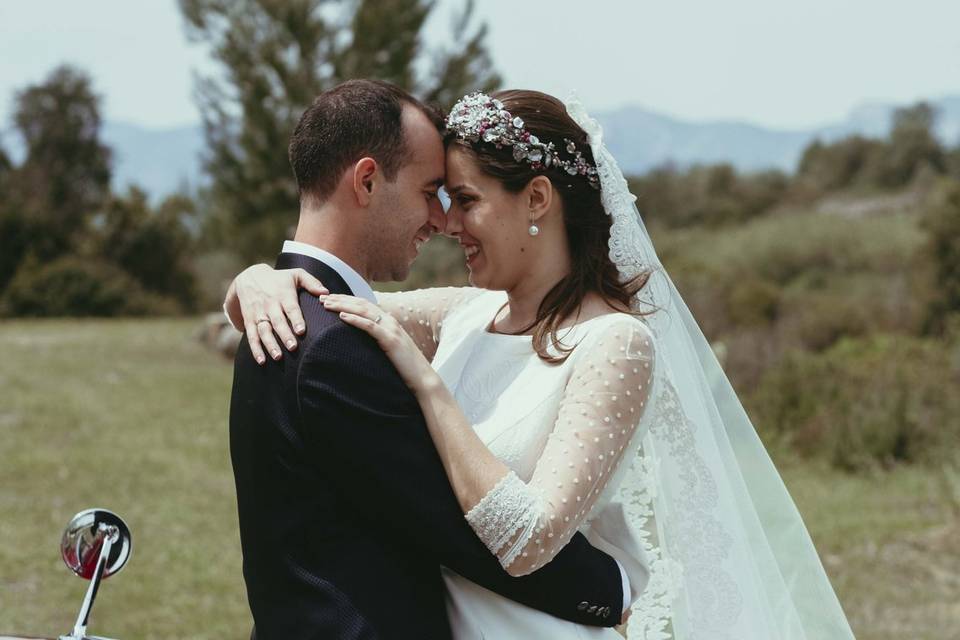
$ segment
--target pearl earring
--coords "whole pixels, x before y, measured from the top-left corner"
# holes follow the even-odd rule
[[[539,234],[540,230],[538,226],[535,223],[531,217],[530,227],[529,225],[528,232],[530,236],[535,236]]]

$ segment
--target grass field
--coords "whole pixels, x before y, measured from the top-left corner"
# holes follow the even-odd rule
[[[205,349],[193,338],[199,319],[176,320],[20,321],[0,323],[0,633],[54,635],[69,631],[87,583],[70,575],[59,559],[58,544],[63,525],[80,509],[98,505],[117,511],[130,523],[134,536],[134,552],[126,569],[101,588],[90,632],[125,639],[196,638],[227,639],[248,637],[250,622],[242,585],[233,482],[229,464],[226,423],[231,364]],[[779,460],[786,481],[804,516],[857,635],[862,640],[940,640],[960,637],[960,494],[955,474],[940,469],[902,468],[874,475],[851,476],[794,460]]]

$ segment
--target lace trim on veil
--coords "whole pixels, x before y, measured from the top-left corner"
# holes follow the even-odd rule
[[[714,514],[719,498],[715,479],[696,446],[696,424],[685,414],[673,383],[670,361],[661,362],[656,382],[658,389],[649,433],[645,435],[617,491],[630,523],[641,537],[651,573],[648,584],[632,607],[626,633],[629,640],[666,640],[676,637],[677,611],[683,601],[690,610],[686,619],[692,627],[683,631],[684,640],[704,637],[698,631],[723,629],[736,619],[742,608],[742,599],[734,578],[722,567],[733,541]],[[568,113],[587,133],[600,179],[602,205],[611,219],[609,254],[624,283],[649,272],[647,283],[633,298],[632,307],[638,311],[658,310],[643,319],[659,342],[668,336],[673,320],[667,312],[671,301],[671,286],[647,234],[621,169],[602,141],[602,131],[598,123],[588,115],[580,102],[575,99],[567,102]],[[660,465],[666,457],[672,469],[679,469],[678,488],[671,495],[670,505],[658,501],[662,479]],[[727,634],[711,631],[710,640],[726,640]]]
[[[698,631],[709,630],[711,640],[734,639],[722,629],[730,629],[742,612],[743,598],[733,577],[723,565],[729,558],[734,539],[715,516],[719,506],[719,494],[715,479],[704,459],[697,450],[695,436],[697,425],[684,414],[676,389],[667,380],[657,401],[651,435],[656,447],[660,447],[663,455],[672,458],[671,468],[678,470],[680,487],[671,497],[677,502],[662,510],[669,514],[662,525],[672,532],[665,542],[670,556],[683,567],[683,586],[692,626],[685,638],[705,638]]]
[[[657,487],[656,478],[659,461],[653,453],[643,453],[653,449],[649,444],[649,437],[644,437],[644,443],[630,462],[630,467],[618,488],[617,496],[630,523],[640,538],[647,560],[649,572],[649,581],[637,600],[631,606],[631,615],[627,624],[627,637],[631,639],[654,640],[667,640],[672,637],[670,631],[673,603],[682,586],[683,566],[661,551],[660,540],[654,508]]]

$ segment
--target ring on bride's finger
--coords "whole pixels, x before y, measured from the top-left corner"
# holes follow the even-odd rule
[[[260,325],[259,324],[267,321],[269,324],[270,320],[268,318],[264,317],[257,319],[256,324]]]
[[[378,324],[381,322],[382,316],[383,315],[379,315],[374,319],[374,323]]]

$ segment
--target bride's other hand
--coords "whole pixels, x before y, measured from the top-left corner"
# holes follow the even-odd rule
[[[408,387],[416,395],[429,390],[430,386],[436,382],[435,372],[414,341],[394,317],[366,299],[342,294],[331,294],[321,298],[326,309],[338,312],[343,321],[365,331],[373,337],[389,358]]]
[[[275,270],[266,264],[258,264],[247,268],[236,277],[229,287],[224,305],[224,309],[234,327],[245,332],[252,354],[259,364],[266,362],[265,349],[275,361],[283,356],[276,337],[291,351],[296,349],[297,341],[294,334],[302,335],[306,329],[298,299],[298,288],[303,288],[317,296],[328,294],[327,290],[318,279],[302,269]]]

